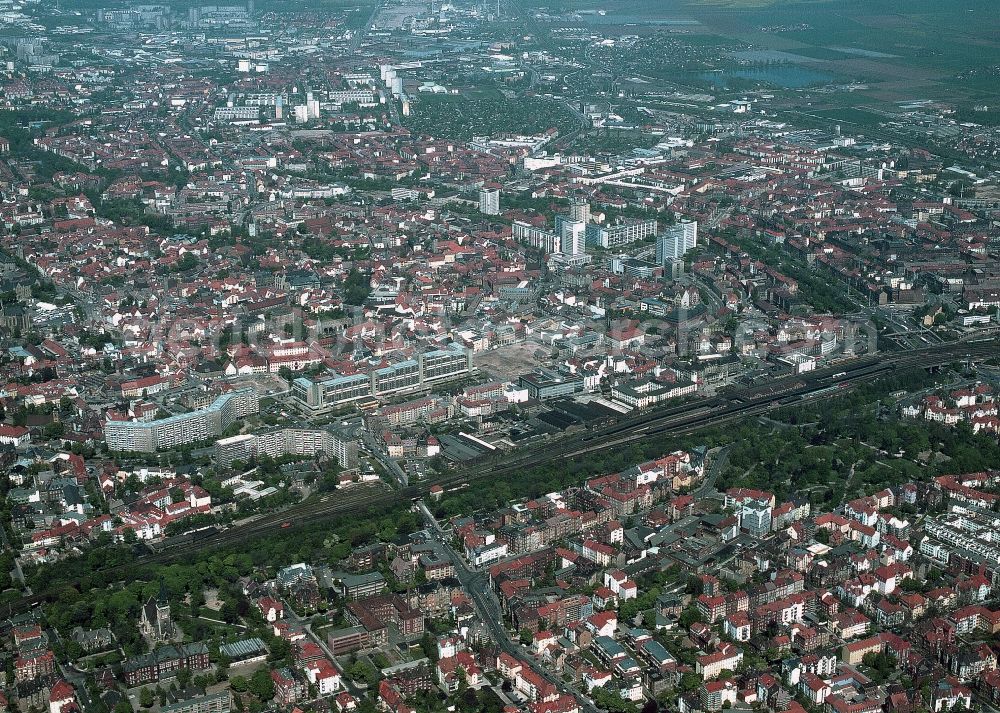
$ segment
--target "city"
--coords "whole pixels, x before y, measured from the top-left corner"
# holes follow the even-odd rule
[[[222,5],[95,0],[0,0],[0,651],[5,668],[0,703],[21,713],[440,713],[716,713],[941,713],[952,710],[1000,711],[1000,21],[991,0],[670,0],[249,0]]]

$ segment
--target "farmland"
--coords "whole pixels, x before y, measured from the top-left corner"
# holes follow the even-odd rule
[[[995,94],[1000,64],[1000,19],[992,0],[958,0],[946,3],[917,0],[902,5],[894,0],[800,0],[691,0],[670,2],[613,0],[573,2],[550,0],[533,4],[536,10],[555,16],[574,15],[582,25],[608,33],[617,30],[622,34],[656,35],[652,43],[667,47],[667,55],[627,63],[628,70],[648,65],[652,77],[667,77],[677,46],[697,47],[700,38],[711,37],[717,63],[725,65],[727,52],[752,49],[763,52],[779,52],[783,63],[802,65],[810,71],[844,80],[868,84],[868,98],[889,103],[920,97],[966,102],[980,101]],[[672,69],[690,69],[692,56],[687,56]]]

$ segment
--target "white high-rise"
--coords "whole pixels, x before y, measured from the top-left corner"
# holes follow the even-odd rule
[[[681,221],[669,227],[665,233],[657,237],[656,250],[657,264],[663,265],[669,262],[683,257],[687,252],[696,247],[697,239],[698,225],[696,221]]]
[[[557,215],[555,222],[555,235],[558,240],[560,249],[552,254],[548,264],[551,269],[562,269],[581,266],[588,263],[592,257],[585,252],[587,226],[590,218],[590,208],[588,202],[582,198],[573,198],[570,203],[568,214]]]
[[[567,220],[561,221],[561,240],[562,252],[569,256],[577,256],[585,253],[585,245],[586,225],[583,221],[573,220]]]
[[[500,214],[500,191],[496,188],[482,188],[479,192],[479,209],[481,213],[488,215],[496,215]]]

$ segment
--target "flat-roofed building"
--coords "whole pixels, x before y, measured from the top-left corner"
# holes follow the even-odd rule
[[[231,697],[229,689],[215,693],[207,694],[165,705],[160,708],[161,713],[228,713],[231,709]]]
[[[105,439],[109,450],[127,452],[152,452],[209,439],[220,435],[235,423],[249,415],[259,413],[259,399],[255,388],[247,387],[219,396],[212,404],[202,409],[153,421],[119,420],[110,417],[104,424]]]
[[[658,228],[656,219],[649,219],[631,220],[609,225],[587,224],[586,229],[586,244],[608,248],[616,247],[633,243],[656,235]]]

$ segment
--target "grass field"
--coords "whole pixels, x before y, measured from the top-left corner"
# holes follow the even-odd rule
[[[886,117],[876,113],[862,109],[853,107],[835,108],[810,112],[814,115],[853,126],[858,127],[873,127],[877,126],[881,123],[887,121]]]
[[[805,58],[828,61],[835,61],[844,60],[852,58],[852,54],[826,47],[818,46],[808,46],[794,49],[789,52],[792,54],[797,55]]]

